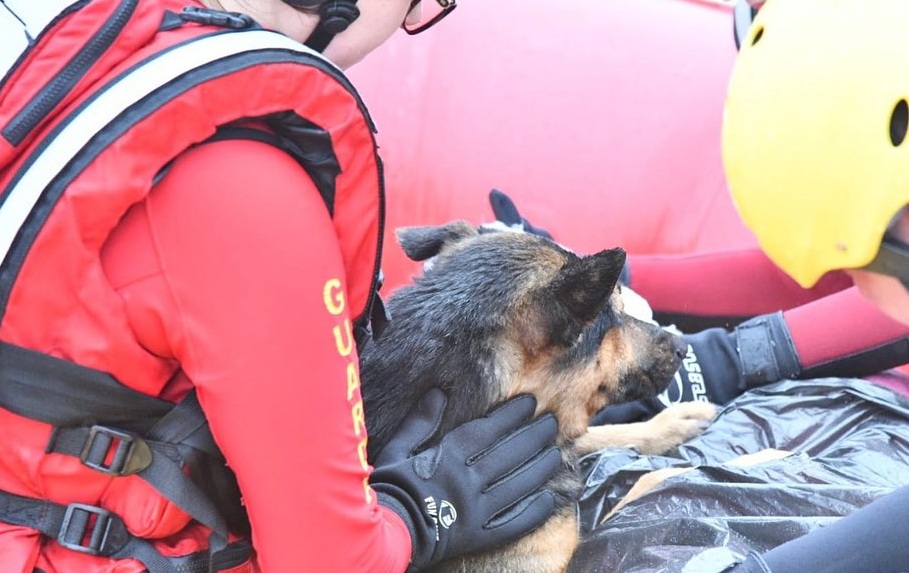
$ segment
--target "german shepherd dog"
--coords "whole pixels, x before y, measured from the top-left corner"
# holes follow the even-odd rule
[[[579,541],[575,505],[583,485],[577,463],[579,456],[606,447],[634,446],[643,453],[661,453],[700,433],[715,411],[708,403],[686,403],[671,407],[647,422],[587,428],[590,418],[605,405],[653,396],[666,388],[688,349],[679,336],[624,313],[618,280],[626,258],[623,249],[606,250],[590,256],[579,256],[540,236],[513,232],[486,233],[461,221],[438,227],[410,227],[397,230],[397,238],[408,257],[416,261],[434,260],[412,284],[399,288],[387,301],[389,321],[382,334],[361,348],[361,373],[371,460],[376,456],[429,386],[441,387],[449,399],[438,435],[479,416],[515,394],[532,393],[537,399],[537,413],[550,412],[557,418],[564,465],[548,486],[557,493],[557,512],[541,528],[501,548],[443,562],[435,571],[494,573],[512,572],[549,573],[564,572]]]

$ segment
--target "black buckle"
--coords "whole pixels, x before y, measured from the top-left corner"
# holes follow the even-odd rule
[[[130,536],[123,522],[118,516],[103,508],[84,504],[74,503],[67,507],[56,541],[63,547],[78,552],[96,556],[110,556],[120,550],[128,543]]]
[[[145,469],[152,463],[153,455],[149,446],[143,439],[135,435],[103,426],[95,425],[90,428],[88,436],[80,454],[80,461],[86,466],[104,474],[116,476],[121,476],[134,474]],[[115,447],[110,463],[106,461],[110,456],[111,446]]]
[[[192,22],[238,30],[249,28],[254,25],[255,21],[247,14],[192,6],[188,6],[183,8],[180,14],[181,19]]]

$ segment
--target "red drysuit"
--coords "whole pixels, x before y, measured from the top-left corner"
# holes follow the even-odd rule
[[[255,141],[234,140],[205,144],[182,155],[145,201],[132,208],[105,245],[102,255],[105,272],[122,298],[137,341],[153,353],[180,363],[181,372],[164,391],[171,398],[193,383],[219,445],[239,479],[264,572],[317,571],[397,572],[405,570],[411,553],[409,535],[400,517],[364,497],[367,472],[361,465],[358,448],[364,438],[358,390],[348,388],[347,366],[357,355],[340,356],[335,332],[348,313],[333,315],[326,308],[326,283],[346,280],[332,222],[313,183],[287,153]],[[353,343],[342,338],[341,346]]]

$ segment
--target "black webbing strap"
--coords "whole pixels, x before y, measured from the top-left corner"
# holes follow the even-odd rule
[[[62,505],[47,501],[28,498],[0,491],[0,517],[7,523],[37,530],[67,549],[91,555],[122,559],[131,558],[138,560],[146,567],[149,573],[178,573],[188,570],[182,565],[178,568],[162,555],[148,542],[130,534],[120,517],[102,508],[81,504]],[[209,559],[207,555],[201,555],[206,563],[194,565],[194,570],[207,571]],[[204,564],[205,568],[195,569]]]
[[[8,343],[0,342],[0,406],[23,416],[54,425],[55,429],[46,449],[46,453],[59,453],[78,457],[82,463],[96,471],[112,476],[137,475],[178,507],[211,530],[210,551],[217,552],[226,547],[228,531],[226,521],[216,505],[183,470],[184,457],[179,449],[196,449],[219,460],[223,459],[215,444],[194,391],[178,405],[140,393],[120,383],[109,374]],[[144,439],[137,431],[148,436]]]
[[[169,402],[140,393],[120,383],[109,374],[31,350],[0,342],[0,406],[22,416],[57,426],[106,424],[126,430],[144,431],[149,429],[174,406]]]
[[[227,545],[227,526],[223,517],[213,503],[182,469],[182,456],[174,444],[159,442],[106,427],[96,425],[91,427],[57,428],[48,445],[46,452],[71,455],[79,458],[84,465],[105,474],[119,476],[135,474],[153,487],[166,498],[213,532],[210,541],[211,551],[218,552]]]
[[[216,444],[197,397],[195,390],[192,390],[148,431],[147,437],[155,441],[192,447],[194,449],[223,460],[223,456]]]

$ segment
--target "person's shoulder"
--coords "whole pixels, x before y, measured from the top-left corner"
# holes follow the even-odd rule
[[[302,234],[328,236],[334,233],[329,212],[316,185],[303,167],[286,151],[269,143],[247,139],[228,139],[204,143],[188,150],[174,160],[146,200],[151,223],[160,233],[177,234],[177,230],[186,227],[183,232],[193,234],[204,228],[212,234],[235,233],[241,234],[251,241],[257,236],[265,237],[284,236],[289,240]]]

